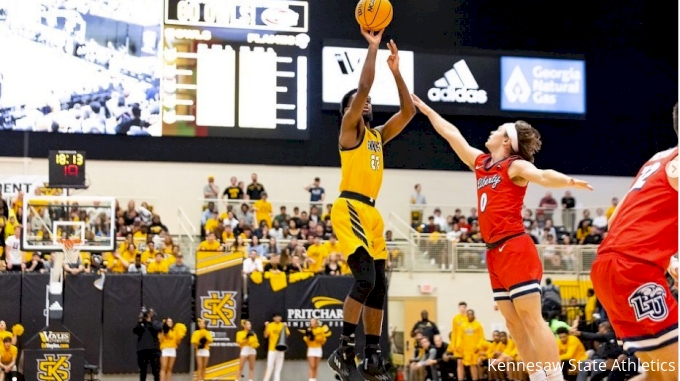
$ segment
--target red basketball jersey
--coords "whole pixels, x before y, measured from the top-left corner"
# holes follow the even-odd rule
[[[477,180],[478,219],[483,240],[487,243],[494,243],[506,237],[526,232],[523,223],[522,211],[526,187],[519,186],[513,183],[508,174],[508,169],[513,161],[522,159],[518,156],[512,156],[492,164],[491,154],[484,154],[477,157],[475,161],[475,172]]]
[[[671,256],[678,252],[678,192],[672,188],[667,179],[665,167],[678,153],[677,147],[656,154],[641,168],[631,188],[622,202],[613,222],[609,228],[607,236],[598,248],[598,254],[615,253],[654,263],[664,268],[668,266]]]

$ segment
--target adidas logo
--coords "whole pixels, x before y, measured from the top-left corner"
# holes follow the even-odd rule
[[[485,90],[480,90],[478,84],[464,59],[454,63],[452,68],[444,73],[443,77],[434,82],[434,87],[428,91],[428,97],[431,102],[450,102],[461,103],[484,104],[489,100]]]
[[[56,301],[50,305],[49,310],[52,311],[62,311],[63,309],[63,307],[59,304],[60,303]]]
[[[503,90],[506,97],[510,103],[514,103],[518,102],[522,103],[526,103],[529,99],[532,93],[531,88],[527,80],[519,66],[516,66],[507,81]]]

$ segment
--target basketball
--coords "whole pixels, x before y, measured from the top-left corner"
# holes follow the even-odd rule
[[[360,0],[357,5],[355,11],[355,16],[358,23],[364,28],[373,31],[378,31],[386,28],[392,20],[393,16],[393,7],[389,0]]]

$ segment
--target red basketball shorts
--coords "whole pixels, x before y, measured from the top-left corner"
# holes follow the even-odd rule
[[[631,352],[656,350],[678,340],[678,305],[669,288],[665,275],[666,269],[648,262],[641,261],[617,254],[608,253],[598,255],[592,266],[591,277],[596,295],[606,311],[616,335],[624,341],[624,349]]]
[[[541,292],[540,282],[543,274],[542,264],[536,247],[530,236],[525,233],[516,237],[512,238],[493,248],[488,250],[486,260],[495,301],[515,299],[524,295]]]

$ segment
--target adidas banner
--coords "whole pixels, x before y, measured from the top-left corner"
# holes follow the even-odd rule
[[[443,114],[464,115],[497,115],[500,110],[499,87],[499,76],[500,64],[497,57],[458,55],[417,54],[415,56],[415,93],[437,111]]]
[[[516,57],[501,57],[501,110],[507,111],[554,113],[584,115],[586,111],[585,76],[585,62],[581,60]]]

